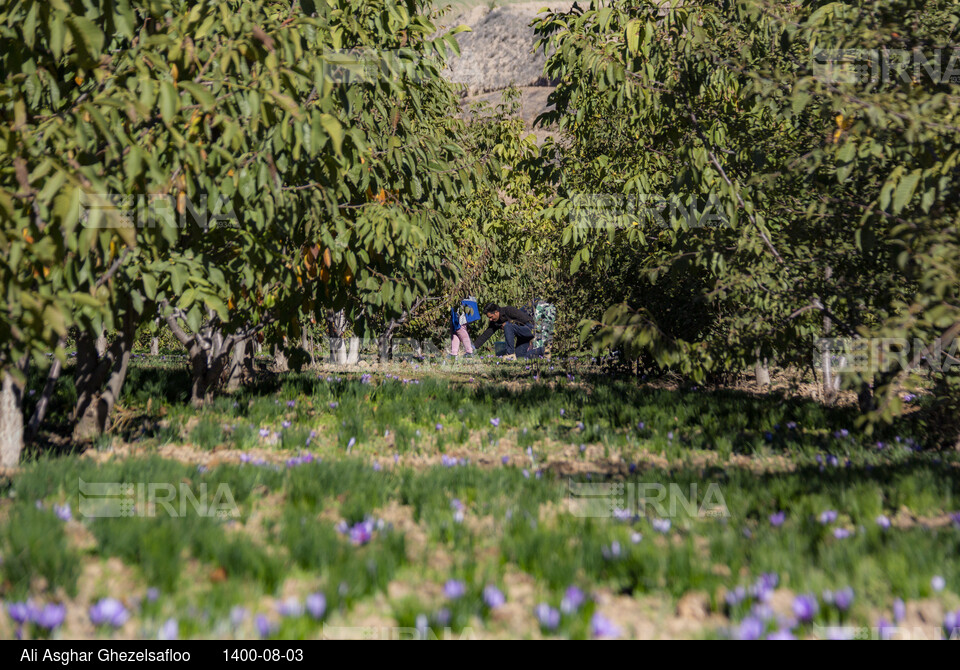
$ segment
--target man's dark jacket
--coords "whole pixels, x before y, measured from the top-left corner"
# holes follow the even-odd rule
[[[493,335],[495,331],[502,329],[506,323],[514,323],[522,325],[534,326],[534,319],[524,311],[514,307],[508,306],[501,306],[499,312],[499,317],[497,321],[489,321],[487,328],[474,343],[474,348],[479,349]]]

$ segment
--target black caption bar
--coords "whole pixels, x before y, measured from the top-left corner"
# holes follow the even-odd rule
[[[93,641],[39,640],[3,643],[0,647],[0,665],[10,668],[10,663],[31,664],[59,664],[65,667],[104,663],[121,663],[180,664],[217,662],[240,667],[252,663],[268,663],[285,664],[289,663],[318,662],[320,657],[315,642],[287,641],[210,641],[200,640],[178,641]]]

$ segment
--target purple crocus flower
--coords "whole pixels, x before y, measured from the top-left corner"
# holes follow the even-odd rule
[[[129,613],[121,602],[113,598],[108,597],[102,599],[90,608],[89,613],[91,621],[95,626],[108,625],[115,627],[121,627],[129,618]]]
[[[261,428],[259,431],[259,435],[264,438],[269,437],[270,433],[270,430],[266,428]]]
[[[792,634],[789,630],[784,629],[780,629],[767,635],[766,640],[797,640],[796,636]]]
[[[259,613],[255,618],[255,626],[259,635],[262,637],[268,637],[273,631],[273,626],[265,615]]]
[[[776,614],[772,607],[766,602],[758,602],[753,605],[750,611],[752,616],[756,617],[764,621],[768,621],[773,620],[776,616]]]
[[[69,504],[59,505],[53,505],[53,510],[56,516],[62,521],[66,522],[71,520],[72,518],[71,508]]]
[[[776,587],[778,583],[778,576],[774,573],[764,573],[755,583],[750,589],[750,595],[759,601],[765,603],[770,600],[773,591]]]
[[[758,583],[762,585],[764,589],[770,590],[775,589],[779,583],[779,577],[777,573],[770,572],[772,573],[762,573],[759,578]]]
[[[890,528],[891,524],[891,520],[885,515],[882,514],[876,517],[876,523],[881,529],[886,530]]]
[[[591,620],[591,635],[595,638],[616,638],[620,637],[621,633],[620,629],[608,619],[599,613],[595,613]]]
[[[833,604],[841,611],[847,611],[852,604],[854,597],[854,592],[852,588],[848,586],[835,592],[833,595]]]
[[[434,618],[436,623],[441,627],[445,627],[449,625],[452,618],[452,615],[449,609],[444,607],[438,610]]]
[[[435,427],[437,431],[442,431],[443,427],[442,424],[438,423],[437,423]]]
[[[565,614],[571,614],[577,611],[586,599],[585,593],[581,589],[575,586],[568,587],[562,600],[560,606],[561,611]]]
[[[953,638],[960,630],[960,611],[948,611],[944,616],[943,626],[946,637]]]
[[[283,429],[287,429],[291,427],[292,423],[289,421],[286,420],[282,422],[282,427]]]
[[[560,612],[550,606],[546,603],[540,603],[534,608],[534,613],[538,621],[542,627],[548,630],[554,630],[559,626],[560,620]]]
[[[939,575],[935,575],[931,580],[931,586],[935,592],[940,592],[944,590],[946,583],[944,578]]]
[[[834,537],[837,539],[845,539],[851,536],[853,532],[845,528],[836,528],[833,532]]]
[[[732,607],[737,605],[744,601],[746,597],[746,589],[741,585],[736,587],[732,590],[727,592],[725,596],[725,600],[728,606]]]
[[[247,610],[241,606],[238,605],[233,607],[230,612],[230,618],[231,624],[235,627],[239,626],[243,622],[247,615]]]
[[[65,618],[66,609],[63,604],[47,604],[35,613],[34,621],[40,627],[48,630],[52,630],[62,625]]]
[[[17,602],[8,604],[8,612],[10,617],[19,624],[23,624],[32,620],[32,608],[28,603],[22,602]]]
[[[491,417],[490,422],[492,426],[497,427],[500,425],[500,419],[498,418],[492,418]]]
[[[895,623],[899,623],[905,618],[906,614],[906,609],[905,604],[903,600],[899,598],[894,600],[893,607],[893,619]]]
[[[764,621],[754,616],[748,616],[742,620],[736,632],[736,638],[740,640],[758,640],[763,634],[765,627]]]
[[[146,598],[148,602],[155,602],[159,597],[159,590],[155,587],[149,587],[146,592]]]
[[[601,550],[602,554],[606,559],[611,560],[620,557],[621,553],[621,546],[618,541],[614,540],[609,547],[603,547]]]
[[[277,609],[280,615],[286,617],[298,617],[303,614],[304,608],[301,602],[295,597],[291,597],[278,604]]]
[[[306,610],[316,619],[320,619],[325,615],[327,605],[325,595],[319,592],[308,595],[306,599]]]
[[[668,519],[654,519],[651,523],[652,527],[658,532],[665,534],[670,531],[671,525],[671,521]]]
[[[785,511],[779,511],[769,516],[769,521],[772,526],[777,527],[781,526],[785,520]]]
[[[810,622],[818,612],[818,604],[815,596],[811,594],[807,595],[800,595],[796,596],[793,602],[792,607],[793,612],[799,621],[804,622]]]
[[[294,400],[290,400],[286,402],[288,408],[295,408],[296,404],[296,401]]]
[[[834,510],[827,510],[822,512],[819,518],[820,523],[825,525],[836,521],[838,517],[838,513]]]
[[[501,461],[503,465],[507,465],[509,462],[509,456],[503,456],[501,460]]]
[[[504,604],[505,604],[506,599],[503,593],[495,585],[485,585],[483,592],[483,598],[484,602],[489,609],[496,609]]]
[[[158,631],[158,640],[179,640],[179,630],[177,621],[173,618],[168,618]]]
[[[369,520],[355,524],[349,531],[350,539],[354,545],[359,546],[366,544],[372,538],[373,522]]]
[[[444,594],[448,599],[455,600],[465,595],[466,591],[466,586],[462,581],[451,579],[446,582],[444,586]]]

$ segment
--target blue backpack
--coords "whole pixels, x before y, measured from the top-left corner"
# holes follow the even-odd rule
[[[461,301],[461,306],[459,310],[451,308],[451,325],[454,331],[458,330],[462,326],[477,321],[481,319],[480,311],[475,297],[470,297],[465,300]]]

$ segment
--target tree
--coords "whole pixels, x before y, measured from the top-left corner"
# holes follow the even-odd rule
[[[77,438],[103,432],[122,383],[137,327],[160,314],[191,354],[194,402],[203,402],[243,359],[230,354],[271,322],[293,328],[299,310],[342,309],[358,296],[396,314],[412,303],[414,288],[454,268],[442,255],[451,220],[445,205],[477,177],[456,143],[456,124],[447,117],[454,94],[439,74],[447,49],[457,49],[453,32],[428,41],[434,29],[423,1],[229,2],[224,0],[121,2],[96,7],[82,1],[5,3],[0,14],[5,125],[0,134],[10,165],[4,164],[0,186],[4,256],[0,273],[5,289],[1,327],[4,407],[17,407],[28,359],[43,363],[45,353],[61,343],[69,324],[79,325]],[[102,355],[86,345],[106,329],[120,334]],[[5,414],[2,426],[19,453],[19,425]],[[361,77],[343,85],[344,72],[360,66]],[[423,260],[411,278],[413,256]],[[114,195],[128,198],[118,208]]]
[[[559,151],[561,193],[549,213],[568,222],[563,239],[572,253],[571,270],[584,265],[634,279],[610,286],[611,310],[583,324],[599,344],[652,352],[658,361],[701,379],[710,371],[737,370],[767,357],[794,364],[810,363],[814,338],[826,334],[863,338],[893,336],[932,343],[936,337],[954,336],[958,320],[956,262],[957,251],[955,173],[957,103],[944,82],[930,77],[847,84],[825,77],[814,57],[822,49],[945,45],[956,21],[956,6],[945,2],[838,3],[714,2],[706,0],[665,5],[620,2],[546,15],[536,22],[542,45],[556,48],[546,65],[547,74],[561,81],[551,100],[557,107],[543,119],[557,122],[570,134],[572,151]],[[890,420],[900,409],[897,392],[910,373],[883,369],[849,377],[865,393],[863,406],[869,420]],[[596,200],[580,194],[601,193],[642,205],[596,214]],[[689,327],[668,318],[670,302],[698,317]],[[704,226],[704,203],[721,217]],[[693,284],[678,297],[678,277]],[[674,207],[672,217],[655,211],[665,203]],[[663,287],[664,301],[651,294],[653,286]]]

